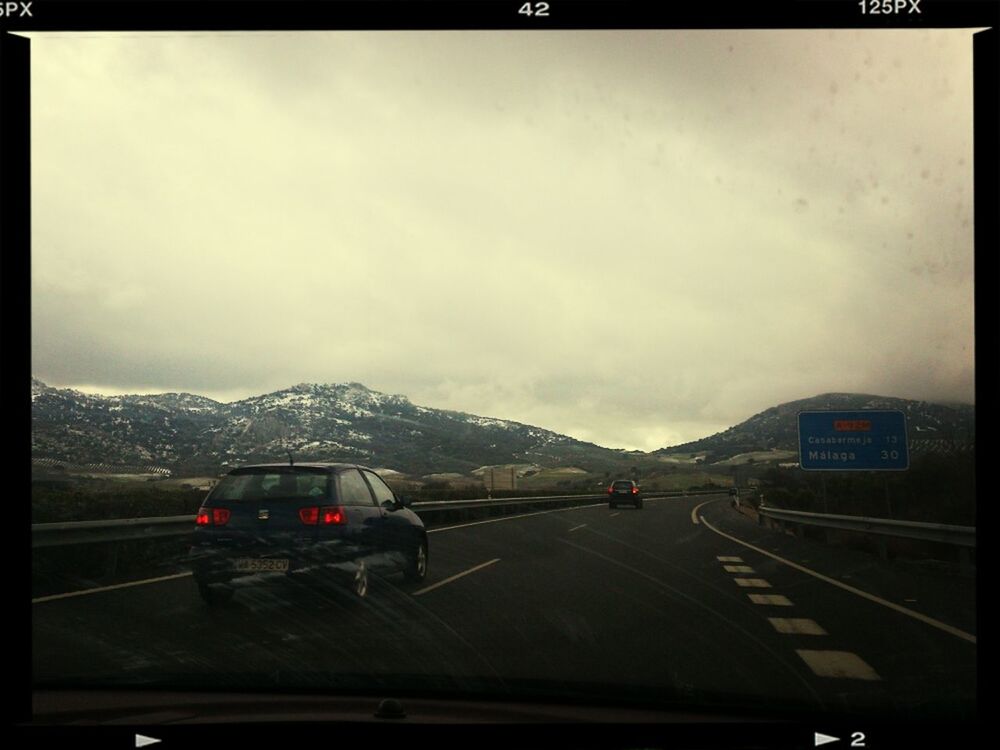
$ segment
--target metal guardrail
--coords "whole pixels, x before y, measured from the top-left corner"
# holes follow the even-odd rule
[[[193,531],[195,518],[192,514],[179,516],[32,524],[32,548],[38,548],[90,543],[104,543],[187,535]],[[428,501],[413,503],[411,507],[423,516],[454,513],[459,510],[467,515],[474,515],[496,508],[509,508],[550,503],[581,503],[607,500],[607,493],[592,495],[572,495],[491,499],[487,498],[463,501]],[[693,495],[718,494],[724,490],[696,490],[698,491],[643,493],[647,499]]]
[[[976,547],[976,527],[959,526],[879,518],[815,513],[774,508],[762,504],[758,509],[758,517],[802,525],[844,530],[862,533],[908,538],[967,547]]]
[[[437,501],[413,503],[412,507],[416,510],[436,511],[441,510],[470,509],[497,506],[525,504],[535,504],[549,502],[560,502],[568,500],[584,501],[607,501],[609,495],[605,492],[591,495],[574,495],[489,499],[479,499],[463,501]],[[725,490],[697,490],[693,491],[657,492],[643,492],[643,498],[650,499],[670,497],[693,496],[703,494],[719,494]]]
[[[190,533],[194,528],[195,515],[181,515],[183,516],[160,517],[32,524],[32,548],[51,547],[87,543],[123,541],[181,535]]]

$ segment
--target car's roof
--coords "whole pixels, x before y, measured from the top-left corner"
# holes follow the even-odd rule
[[[234,468],[231,472],[262,468],[296,468],[301,467],[315,469],[322,469],[336,471],[352,468],[372,470],[368,467],[363,465],[350,463],[326,462],[305,462],[290,464],[286,462],[275,462],[271,463],[250,464]]]

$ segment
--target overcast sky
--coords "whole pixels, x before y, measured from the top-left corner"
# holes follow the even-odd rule
[[[430,406],[522,421],[611,447],[653,449],[713,434],[778,403],[832,391],[973,403],[972,30],[792,31],[313,33],[69,35],[32,34],[32,373],[51,385],[107,393],[187,391],[227,401],[307,382],[357,382]]]

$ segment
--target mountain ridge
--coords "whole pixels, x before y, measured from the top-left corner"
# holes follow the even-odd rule
[[[552,467],[620,465],[624,457],[652,461],[672,460],[675,455],[700,453],[704,463],[724,462],[744,453],[778,461],[797,449],[796,413],[800,410],[886,408],[900,409],[907,415],[911,450],[968,450],[974,445],[975,410],[973,405],[952,406],[876,395],[832,392],[778,404],[714,435],[646,453],[607,448],[546,429],[509,420],[415,405],[405,395],[381,393],[359,383],[300,383],[272,392],[225,403],[192,393],[105,396],[52,387],[32,377],[32,455],[37,461],[95,464],[154,465],[175,472],[215,472],[241,463],[284,460],[290,449],[299,461],[350,461],[373,464],[407,473],[468,472],[490,465],[529,464]]]
[[[338,460],[376,462],[387,467],[417,472],[466,471],[486,465],[547,458],[557,464],[580,452],[602,458],[616,452],[548,430],[508,420],[413,405],[406,396],[378,392],[356,382],[333,384],[301,383],[280,390],[225,403],[192,394],[172,394],[104,396],[50,387],[37,378],[32,378],[33,456],[85,463],[108,462],[111,454],[124,463],[159,463],[181,471],[284,457],[289,449],[301,460]]]

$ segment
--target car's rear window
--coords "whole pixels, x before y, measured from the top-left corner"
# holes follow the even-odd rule
[[[276,469],[270,467],[266,469],[245,470],[225,476],[219,483],[211,495],[211,499],[234,502],[283,499],[295,500],[304,499],[327,498],[330,494],[328,473],[321,470],[302,468]]]
[[[632,487],[632,481],[616,481],[613,486],[617,489],[628,488]]]

